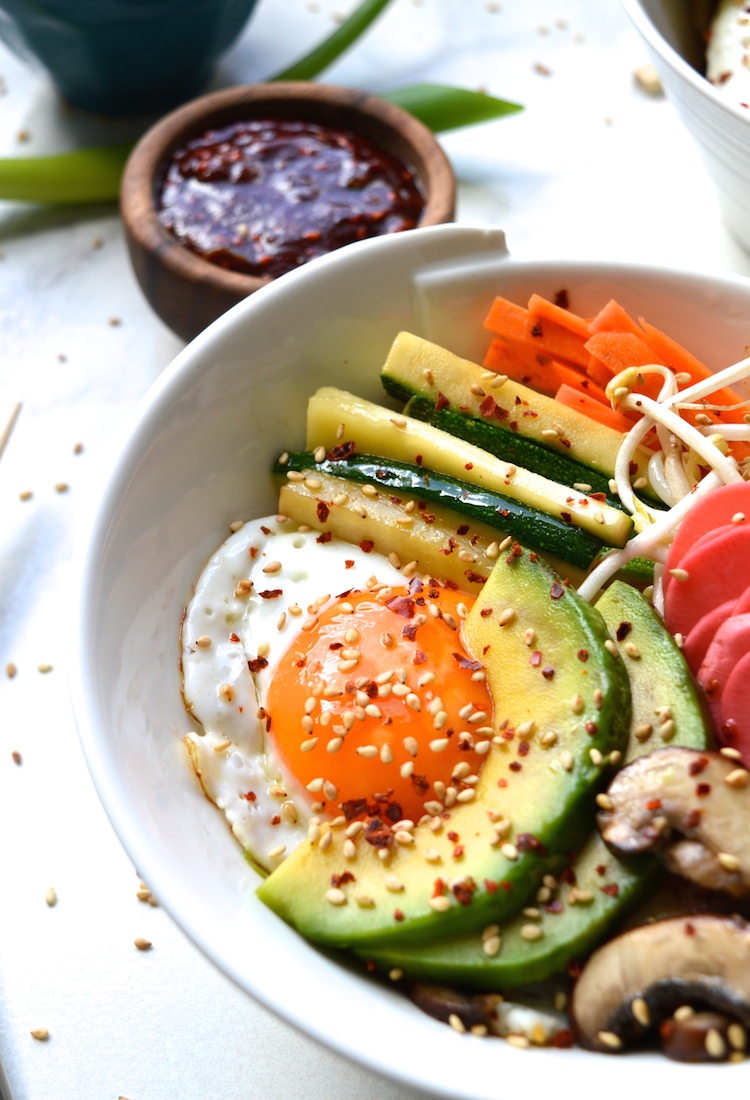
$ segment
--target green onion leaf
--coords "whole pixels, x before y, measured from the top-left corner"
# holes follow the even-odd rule
[[[446,85],[432,84],[419,84],[380,94],[383,98],[400,106],[419,119],[435,133],[486,121],[522,111],[523,105],[489,96],[483,93]]]
[[[291,81],[310,80],[330,65],[359,38],[387,5],[390,0],[364,0],[340,25],[336,30],[317,47],[294,64],[268,80],[274,81]]]
[[[123,144],[114,146],[95,146],[52,156],[0,158],[0,199],[39,203],[79,204],[117,201],[121,175],[132,144]]]

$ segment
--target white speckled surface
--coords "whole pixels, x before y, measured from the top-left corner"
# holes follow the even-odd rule
[[[297,1034],[240,993],[190,945],[162,910],[136,900],[137,878],[98,802],[79,750],[66,684],[71,591],[70,561],[80,517],[94,497],[129,411],[182,345],[151,313],[131,276],[115,208],[106,206],[71,212],[0,204],[0,421],[20,399],[24,409],[0,466],[0,850],[0,1053],[12,1100],[209,1099],[262,1095],[270,1100],[410,1100],[418,1095],[351,1065]],[[520,258],[571,256],[645,261],[750,275],[750,262],[720,225],[714,194],[692,144],[668,102],[648,97],[633,84],[632,73],[645,54],[616,1],[523,0],[396,0],[375,29],[327,78],[377,91],[426,78],[478,86],[527,104],[525,114],[443,138],[459,178],[459,219],[492,222],[506,229],[510,251]],[[129,125],[85,116],[61,108],[47,79],[0,48],[0,153],[50,152],[88,141],[121,140]],[[323,0],[260,0],[256,16],[217,74],[216,84],[261,78],[302,52],[350,5]],[[153,941],[153,950],[140,953],[132,944],[137,935]],[[50,1029],[46,1044],[29,1037],[36,1026]],[[44,901],[50,885],[60,898],[52,909]],[[294,976],[279,974],[291,996]],[[4,671],[10,661],[19,669],[12,679]]]

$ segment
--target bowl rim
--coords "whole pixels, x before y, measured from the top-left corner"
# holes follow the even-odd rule
[[[344,1057],[413,1089],[450,1098],[499,1096],[497,1076],[482,1080],[481,1092],[476,1072],[468,1073],[467,1092],[455,1084],[466,1056],[457,1044],[473,1041],[446,1029],[440,1045],[455,1053],[456,1077],[449,1081],[438,1079],[435,1067],[424,1069],[418,1051],[398,1051],[383,1057],[377,1043],[364,1041],[364,1027],[354,1034],[351,1021],[343,1022],[340,1030],[327,1018],[311,1014],[283,989],[259,986],[256,975],[248,973],[225,945],[210,941],[194,917],[196,895],[153,850],[120,798],[120,778],[112,772],[95,719],[97,708],[91,684],[85,681],[94,656],[86,634],[90,605],[97,597],[96,564],[118,512],[120,495],[126,492],[137,469],[140,445],[147,436],[158,406],[174,397],[180,386],[198,371],[206,370],[206,357],[215,336],[243,329],[263,303],[297,282],[315,278],[324,265],[337,264],[345,254],[372,257],[378,249],[416,251],[438,236],[453,237],[458,247],[457,258],[476,260],[482,240],[485,253],[493,245],[503,263],[510,262],[517,271],[565,272],[569,283],[602,277],[614,280],[647,275],[651,281],[673,280],[680,287],[703,284],[714,277],[722,287],[742,289],[750,301],[750,280],[738,275],[705,273],[643,263],[577,259],[514,259],[503,254],[504,236],[498,228],[485,225],[453,224],[358,242],[289,273],[233,308],[181,351],[151,386],[132,415],[125,437],[106,475],[104,487],[81,528],[76,558],[77,622],[74,659],[70,663],[71,691],[76,722],[87,766],[105,810],[124,848],[143,874],[159,892],[160,902],[181,930],[206,957],[243,990],[290,1025]],[[618,1073],[607,1078],[612,1100],[632,1097],[632,1087],[641,1069],[661,1083],[663,1070],[682,1085],[686,1100],[696,1100],[705,1082],[699,1073],[693,1078],[697,1091],[688,1088],[682,1067],[649,1054],[617,1062]],[[500,1071],[513,1069],[513,1094],[518,1096],[529,1071],[521,1061],[528,1054],[508,1048],[496,1062]],[[586,1061],[575,1060],[579,1083],[594,1088],[611,1064],[580,1050]],[[538,1049],[534,1060],[540,1074],[561,1068],[558,1060],[572,1053]],[[379,1025],[390,1024],[394,1006],[387,1002],[385,989],[382,998],[383,1018],[376,1016],[371,1025],[387,1044],[399,1035],[377,1030]]]
[[[621,0],[622,7],[648,45],[673,72],[687,82],[700,94],[707,96],[714,105],[731,118],[741,119],[745,124],[750,123],[750,111],[745,110],[720,96],[711,82],[688,62],[666,39],[656,26],[646,10],[642,0]]]
[[[313,121],[322,109],[333,107],[342,115],[337,125],[357,130],[355,119],[364,118],[384,135],[390,135],[384,147],[397,143],[410,150],[414,162],[408,165],[419,180],[426,197],[418,228],[449,222],[454,217],[456,185],[450,161],[431,130],[408,111],[376,95],[341,86],[298,81],[245,84],[199,96],[161,118],[136,143],[125,166],[120,191],[120,212],[133,246],[158,258],[159,265],[176,278],[213,286],[238,300],[274,280],[269,277],[259,277],[223,268],[192,252],[162,225],[157,216],[157,191],[167,159],[183,142],[216,125],[275,111],[291,118],[291,108],[301,111],[304,120]]]

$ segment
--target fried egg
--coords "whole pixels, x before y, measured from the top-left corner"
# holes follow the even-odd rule
[[[403,827],[448,808],[475,782],[492,738],[491,705],[480,661],[465,652],[459,630],[473,599],[438,581],[414,575],[375,553],[276,517],[247,522],[216,551],[200,575],[183,620],[181,639],[184,702],[198,727],[185,737],[193,766],[206,795],[222,810],[232,831],[253,862],[270,871],[305,837],[312,817],[319,816],[341,824],[376,818]]]

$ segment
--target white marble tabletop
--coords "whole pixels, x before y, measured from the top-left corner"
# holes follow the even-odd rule
[[[131,274],[115,205],[69,210],[0,204],[0,422],[20,400],[23,408],[0,467],[0,1045],[5,1100],[118,1100],[217,1100],[261,1095],[271,1100],[416,1100],[416,1092],[362,1070],[297,1033],[245,996],[199,954],[162,909],[136,897],[140,881],[94,793],[79,747],[65,680],[75,613],[71,562],[81,518],[90,506],[135,404],[182,345],[149,310]],[[364,40],[327,74],[327,80],[377,91],[425,79],[482,88],[526,104],[524,114],[444,136],[458,179],[458,219],[500,224],[518,258],[609,258],[750,275],[750,261],[721,226],[712,187],[688,135],[667,100],[646,94],[632,79],[646,52],[615,0],[396,0]],[[133,125],[69,110],[57,99],[49,79],[0,47],[0,154],[42,153],[131,136]],[[261,0],[252,21],[215,76],[215,86],[261,79],[306,50],[352,5],[344,0]],[[147,953],[133,947],[139,935],[154,943]],[[46,1043],[30,1037],[35,1028],[49,1029]]]

